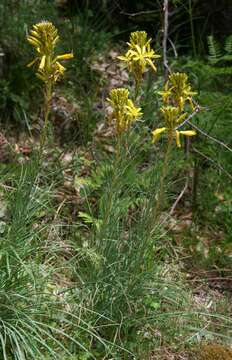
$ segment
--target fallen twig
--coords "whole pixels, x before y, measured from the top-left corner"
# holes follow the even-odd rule
[[[172,206],[169,213],[170,215],[174,215],[173,214],[178,204],[185,193],[188,187],[189,182],[189,178],[187,176],[185,183],[185,184],[182,190]]]

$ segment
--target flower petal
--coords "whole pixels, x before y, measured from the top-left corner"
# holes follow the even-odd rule
[[[158,140],[161,134],[167,130],[167,128],[165,127],[161,128],[158,128],[153,131],[152,132],[153,139],[153,143]]]
[[[180,133],[177,129],[176,132],[176,143],[177,147],[181,147],[180,138]]]
[[[37,39],[35,37],[29,36],[28,35],[27,39],[29,43],[36,47],[41,45],[41,42]]]
[[[46,57],[47,56],[43,55],[40,62],[39,69],[40,70],[44,69],[45,65]]]
[[[65,60],[72,59],[74,57],[73,53],[65,53],[67,54],[59,55],[55,58],[57,59],[55,60]]]
[[[179,133],[185,136],[190,136],[188,137],[195,136],[197,134],[195,130],[187,130],[185,131],[179,131]]]
[[[146,59],[147,63],[151,66],[154,71],[156,72],[157,70],[156,66],[154,64],[151,59]]]
[[[39,59],[38,57],[36,58],[28,64],[27,63],[27,67],[30,67],[36,63]]]

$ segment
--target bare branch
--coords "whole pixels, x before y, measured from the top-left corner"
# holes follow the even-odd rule
[[[134,13],[129,13],[123,11],[123,9],[120,13],[120,14],[125,15],[130,17],[134,17],[142,15],[147,15],[147,14],[149,15],[153,13],[157,13],[157,10],[152,10],[142,11]]]
[[[163,8],[164,14],[164,20],[163,39],[163,56],[164,74],[164,80],[167,81],[168,77],[169,72],[170,74],[170,69],[168,64],[167,53],[167,49],[168,31],[168,22],[169,12],[168,7],[169,5],[168,0],[164,0]]]
[[[212,141],[216,143],[225,148],[232,153],[232,150],[228,145],[221,141],[215,138],[208,134],[197,126],[189,121],[189,120],[185,119],[187,120],[186,122],[190,125],[196,130],[203,135]]]

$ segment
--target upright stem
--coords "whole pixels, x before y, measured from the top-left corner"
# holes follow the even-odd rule
[[[119,166],[121,162],[121,153],[122,139],[122,135],[120,132],[117,137],[116,154],[115,160],[113,166],[113,175],[111,181],[111,188],[109,192],[105,191],[105,194],[109,196],[103,201],[106,205],[105,211],[103,219],[102,226],[106,226],[108,223],[111,215],[111,211],[113,206],[113,197],[115,193],[115,191],[117,187],[117,171]]]
[[[141,80],[137,79],[136,78],[135,76],[135,85],[134,100],[136,104],[140,91],[141,83]]]
[[[160,182],[160,187],[159,189],[157,201],[155,206],[153,214],[154,214],[153,219],[153,220],[157,218],[161,209],[162,203],[164,199],[164,190],[165,180],[167,175],[169,162],[170,155],[172,147],[173,139],[173,135],[171,130],[168,135],[168,142],[165,154],[162,170]]]
[[[197,202],[197,193],[199,182],[199,164],[197,160],[195,158],[194,165],[193,174],[192,185],[193,189],[192,190],[192,211],[195,216],[196,214],[198,205]]]
[[[50,108],[51,104],[52,92],[52,82],[50,81],[48,81],[45,86],[44,93],[44,124],[40,138],[40,156],[41,158],[44,146],[47,136],[47,131],[49,123]]]

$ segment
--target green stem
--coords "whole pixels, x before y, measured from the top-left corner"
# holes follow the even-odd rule
[[[50,81],[48,81],[45,86],[44,93],[44,124],[40,138],[40,158],[42,155],[43,151],[45,142],[46,142],[48,126],[49,124],[49,119],[51,102],[52,94],[52,82]]]
[[[196,215],[197,211],[198,204],[197,203],[197,194],[199,182],[199,164],[197,160],[195,158],[194,164],[193,175],[192,184],[193,189],[192,190],[192,211],[194,216]]]
[[[136,103],[140,92],[141,84],[141,80],[140,80],[135,77],[135,87],[134,98],[134,102]]]
[[[105,211],[103,219],[103,228],[107,226],[111,215],[111,211],[113,206],[113,197],[117,188],[118,180],[117,172],[121,162],[122,140],[122,134],[118,134],[116,148],[116,154],[114,163],[113,168],[113,175],[111,181],[111,188],[109,192],[106,191],[105,195],[107,196],[104,201],[103,203],[107,204],[106,205]]]
[[[168,142],[165,154],[163,166],[161,175],[160,184],[157,201],[155,206],[153,214],[154,214],[152,221],[157,218],[161,210],[161,208],[164,198],[164,190],[165,180],[167,176],[168,170],[169,160],[171,152],[173,140],[173,135],[171,130],[170,133],[168,135]]]

